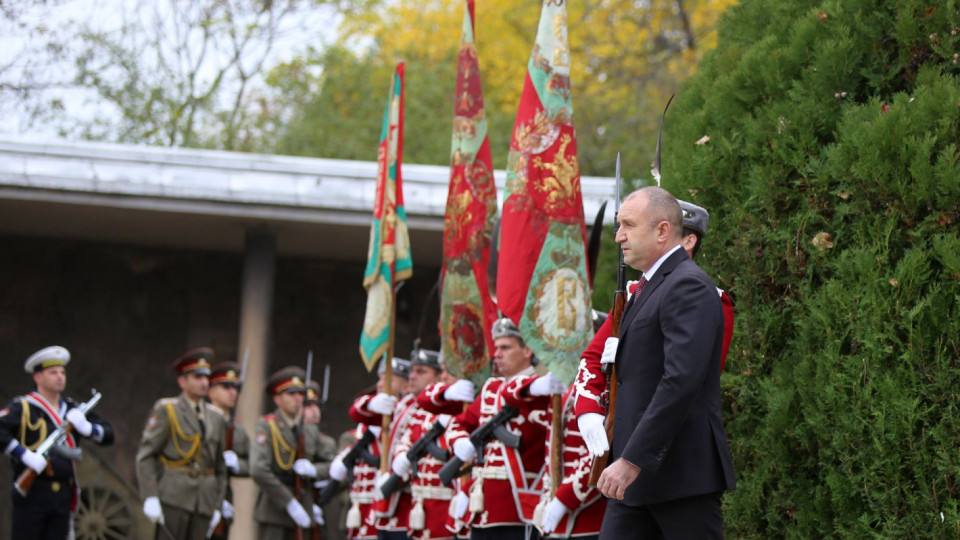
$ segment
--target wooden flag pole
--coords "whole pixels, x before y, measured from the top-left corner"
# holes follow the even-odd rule
[[[387,350],[385,354],[384,363],[385,368],[383,382],[384,380],[384,392],[390,395],[394,395],[392,388],[393,366],[392,364],[395,332],[396,310],[396,296],[397,288],[392,286],[391,295],[392,295],[390,307],[390,326]],[[381,457],[380,464],[380,469],[381,473],[386,474],[389,469],[389,432],[392,419],[392,414],[387,414],[382,416],[380,453]]]
[[[551,443],[551,486],[550,493],[551,499],[555,494],[559,484],[563,477],[563,461],[562,457],[563,437],[563,421],[562,396],[555,393],[552,397],[552,416]]]

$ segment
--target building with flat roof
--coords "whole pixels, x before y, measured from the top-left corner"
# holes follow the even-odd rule
[[[85,448],[88,454],[130,484],[136,483],[133,461],[142,426],[155,399],[179,393],[169,364],[187,348],[212,345],[220,360],[237,360],[249,350],[250,365],[236,416],[251,432],[257,417],[271,406],[262,390],[267,376],[283,365],[304,364],[309,350],[315,351],[315,374],[329,363],[333,380],[322,429],[335,436],[352,427],[346,413],[355,393],[376,381],[361,366],[357,349],[367,296],[360,283],[367,256],[377,163],[199,150],[60,141],[35,142],[0,137],[0,358],[0,401],[32,390],[32,381],[22,370],[22,361],[37,349],[55,344],[67,347],[74,357],[68,368],[68,395],[84,399],[92,386],[105,394],[97,411],[115,425],[118,443],[108,448]],[[437,348],[437,300],[428,296],[440,273],[443,224],[449,177],[449,167],[405,164],[401,171],[415,273],[397,295],[396,355],[406,356],[418,334],[426,347]],[[591,223],[603,201],[614,198],[612,178],[581,178],[586,216]],[[242,518],[251,516],[255,490],[248,480],[237,479],[238,533],[245,529]],[[9,523],[9,501],[0,503],[0,523]],[[501,197],[505,172],[494,172]],[[139,517],[139,501],[131,501],[127,510]],[[9,467],[0,467],[0,482],[9,481]],[[0,526],[0,540],[10,531]]]

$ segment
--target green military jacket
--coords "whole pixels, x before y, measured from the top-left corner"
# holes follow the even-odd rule
[[[255,430],[255,436],[250,455],[250,474],[260,489],[254,515],[258,522],[294,528],[295,524],[286,511],[286,506],[293,497],[294,477],[293,464],[296,460],[297,440],[293,430],[294,426],[278,411],[259,418]],[[329,477],[329,465],[336,455],[336,442],[329,436],[321,433],[316,425],[304,425],[304,456],[316,465],[318,474],[316,480],[321,480]],[[303,491],[300,501],[309,514],[313,503],[312,488],[314,480],[304,478],[302,483]]]
[[[160,399],[155,404],[144,428],[136,458],[138,479],[142,499],[156,495],[162,503],[205,516],[211,516],[215,510],[219,509],[226,492],[226,468],[223,457],[226,423],[221,411],[208,403],[201,403],[206,435],[201,435],[200,423],[194,408],[182,394],[177,397]]]
[[[250,452],[250,439],[245,429],[235,418],[231,419],[229,413],[218,407],[216,408],[223,415],[227,425],[233,423],[233,437],[232,444],[230,449],[238,455],[238,472],[229,471],[231,476],[242,477],[246,478],[250,476],[249,462]]]
[[[230,473],[235,476],[242,477],[250,477],[250,439],[244,427],[240,424],[234,421],[234,426],[232,450],[237,454],[238,458],[239,472],[235,473]]]

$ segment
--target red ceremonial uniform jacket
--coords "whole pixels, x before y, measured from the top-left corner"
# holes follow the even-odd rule
[[[582,355],[576,379],[574,385],[577,390],[575,408],[576,416],[592,412],[606,415],[606,406],[603,399],[606,388],[606,375],[602,372],[600,360],[607,337],[611,337],[612,316],[611,312]],[[722,304],[724,319],[724,331],[722,348],[721,369],[722,371],[731,342],[734,325],[734,312],[732,300],[724,290],[717,289]],[[635,291],[637,283],[632,281],[628,287],[629,291],[628,301]]]
[[[408,486],[404,486],[392,494],[389,500],[378,501],[374,503],[373,524],[377,530],[392,531],[407,531],[409,515],[412,505],[412,499],[410,490]],[[389,471],[393,459],[397,454],[397,445],[409,426],[412,411],[416,408],[416,400],[414,395],[406,394],[397,402],[391,419],[390,430],[388,436],[388,448],[382,454],[380,458],[386,460]],[[378,426],[382,425],[382,415],[373,412],[366,408],[369,401],[373,396],[369,395],[359,398],[350,409],[350,416],[364,424]]]
[[[522,525],[532,522],[533,512],[539,501],[545,464],[544,446],[549,421],[544,403],[549,403],[549,397],[542,400],[526,400],[514,395],[507,396],[507,383],[520,379],[514,388],[518,390],[525,387],[524,380],[536,378],[531,367],[509,379],[491,378],[484,383],[479,395],[464,412],[452,419],[446,433],[448,445],[451,449],[456,440],[469,437],[471,432],[488,421],[499,412],[507,397],[520,408],[519,414],[504,424],[508,431],[520,435],[521,441],[518,449],[511,449],[495,438],[491,438],[484,447],[484,465],[474,465],[471,492],[481,490],[483,497],[483,511],[469,512],[465,521],[472,527],[481,528],[510,525]]]
[[[456,401],[449,401],[444,398],[444,392],[452,385],[444,383],[434,383],[426,388],[417,398],[418,404],[420,408],[436,415],[446,414],[454,416],[463,412],[468,403]],[[469,524],[465,521],[466,515],[459,519],[453,517],[452,499],[446,511],[445,520],[445,531],[441,533],[446,537],[469,538]],[[454,497],[458,491],[468,495],[473,480],[469,477],[455,479],[451,487],[454,488]],[[452,447],[449,447],[446,438],[442,436],[437,442],[442,442],[441,447],[447,449],[452,454]]]
[[[450,502],[455,494],[455,487],[447,487],[442,484],[438,474],[444,463],[426,452],[412,465],[417,474],[409,479],[412,499],[411,514],[423,512],[424,522],[422,528],[413,520],[408,520],[407,534],[411,538],[427,540],[451,539],[455,536],[446,528],[446,524]],[[441,416],[419,406],[421,396],[428,400],[432,397],[442,399],[442,392],[448,386],[441,383],[432,385],[418,395],[417,404],[412,407],[409,413],[410,417],[406,430],[401,434],[393,454],[407,453],[410,447],[430,431]],[[435,410],[462,409],[455,403],[451,406],[445,406],[438,401]],[[435,443],[444,450],[448,450],[444,436],[435,438]],[[446,422],[451,418],[446,414]]]
[[[588,482],[592,463],[592,458],[579,431],[574,408],[575,401],[575,387],[571,386],[564,395],[562,402],[563,425],[561,450],[562,462],[561,480],[555,494],[568,510],[567,515],[561,519],[552,533],[546,536],[560,538],[587,536],[596,536],[599,532],[606,506],[606,500],[598,490],[589,486]],[[550,436],[546,440],[547,468],[546,477],[551,477],[552,457],[550,453]],[[523,396],[525,392],[511,388],[517,381],[508,384],[508,395]],[[533,379],[527,379],[522,386],[529,386]],[[552,432],[552,410],[550,410],[551,428]]]
[[[374,497],[373,492],[376,486],[378,469],[364,461],[360,460],[354,465],[353,474],[354,479],[350,486],[349,497],[351,506],[356,506],[360,514],[360,526],[356,528],[348,528],[347,537],[356,540],[369,540],[376,539],[378,535],[376,528],[372,526],[373,521],[372,517]],[[368,451],[375,456],[380,456],[379,440],[375,439],[368,447]],[[359,424],[356,429],[356,440],[360,439],[369,427],[363,424]],[[342,459],[351,448],[347,447],[337,457]]]

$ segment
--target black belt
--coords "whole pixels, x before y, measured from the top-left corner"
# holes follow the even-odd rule
[[[74,487],[75,481],[73,477],[63,478],[44,476],[46,475],[38,475],[35,480],[34,486],[43,486],[43,488],[55,493],[59,492],[63,489],[71,489]]]

